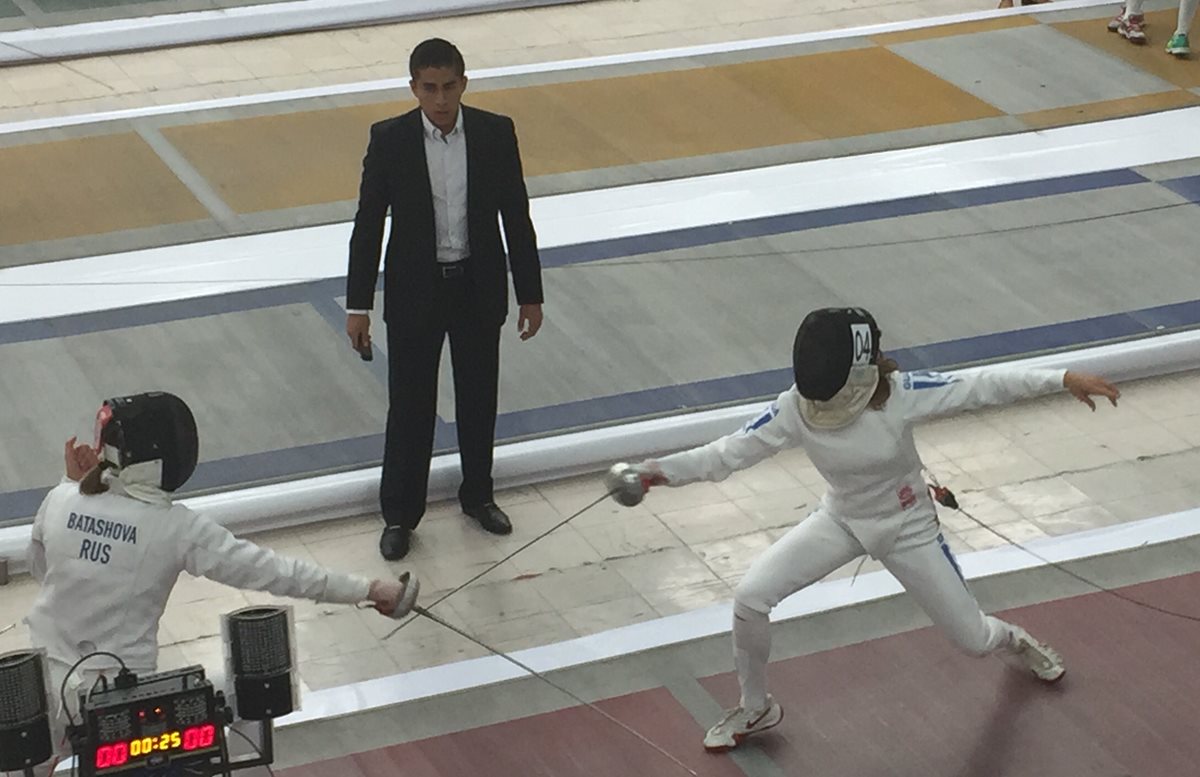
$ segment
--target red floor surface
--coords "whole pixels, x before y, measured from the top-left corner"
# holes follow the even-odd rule
[[[688,777],[688,772],[589,708],[577,707],[544,714],[280,771],[280,777],[468,777],[511,777],[622,776]],[[660,688],[607,700],[600,704],[605,711],[667,750],[703,777],[744,777],[729,759],[708,757],[698,746],[704,731],[667,691]]]
[[[1200,768],[1200,624],[1155,613],[1100,593],[1010,611],[1003,615],[1060,649],[1068,665],[1068,675],[1056,686],[1044,686],[992,659],[972,659],[958,654],[938,632],[926,629],[771,664],[771,691],[787,710],[783,724],[746,744],[769,754],[784,775],[816,777],[1195,777]],[[659,754],[586,708],[572,708],[282,771],[281,777],[351,777],[487,775],[491,777],[577,777],[687,774]],[[701,749],[702,727],[664,689],[657,689],[604,701],[605,709],[669,750],[704,777],[743,774],[728,757],[707,755]],[[1180,612],[1200,614],[1200,573],[1122,589],[1129,595]],[[726,707],[736,701],[736,680],[728,673],[700,681]]]
[[[1007,668],[997,660],[962,657],[937,631],[927,629],[771,664],[770,690],[785,707],[785,720],[774,732],[758,737],[758,745],[789,775],[872,777],[1190,777],[1200,774],[1200,622],[1171,618],[1098,593],[1005,612],[1004,616],[1062,651],[1068,670],[1061,683],[1048,687]],[[1164,608],[1200,615],[1200,573],[1124,589],[1124,593]],[[727,673],[701,681],[724,705],[736,701],[736,679]]]

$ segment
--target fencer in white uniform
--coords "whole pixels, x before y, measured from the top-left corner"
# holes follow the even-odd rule
[[[797,331],[793,356],[796,384],[778,396],[766,411],[739,431],[698,448],[634,465],[643,489],[655,485],[683,486],[700,480],[719,481],[787,447],[802,446],[827,483],[827,490],[817,509],[758,558],[735,590],[733,631],[735,662],[741,689],[741,702],[706,733],[705,748],[718,751],[735,747],[745,736],[777,725],[783,710],[766,691],[765,677],[770,648],[769,613],[779,602],[865,553],[883,563],[939,628],[965,652],[976,657],[998,652],[1043,681],[1054,682],[1065,672],[1060,656],[1019,627],[982,613],[941,534],[935,507],[922,474],[923,465],[913,440],[912,426],[923,419],[1037,396],[1066,388],[1094,408],[1090,395],[1102,395],[1117,403],[1118,389],[1098,377],[1060,370],[1037,370],[996,367],[954,377],[932,372],[897,372],[897,365],[879,352],[879,330],[869,312],[853,307],[813,311]]]
[[[370,601],[383,614],[399,617],[411,611],[419,585],[415,579],[386,581],[337,572],[300,559],[289,558],[235,536],[230,531],[172,499],[172,493],[189,479],[198,460],[198,438],[194,417],[183,400],[161,391],[107,400],[98,414],[96,448],[67,442],[67,478],[48,494],[36,514],[29,551],[30,570],[42,587],[26,619],[34,647],[46,650],[50,680],[56,695],[70,667],[89,653],[106,651],[120,657],[134,672],[151,672],[157,668],[159,621],[181,570],[238,588],[268,591],[276,595],[348,604]],[[75,709],[76,691],[117,666],[114,660],[98,655],[71,675],[66,702]],[[64,714],[60,709],[56,734],[61,734]]]

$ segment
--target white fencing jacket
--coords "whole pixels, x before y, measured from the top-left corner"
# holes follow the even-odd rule
[[[110,492],[85,497],[76,482],[65,480],[48,494],[35,516],[29,553],[30,570],[42,587],[27,618],[34,647],[44,648],[50,658],[71,664],[92,650],[106,650],[119,656],[132,668],[145,670],[157,668],[158,624],[178,575],[184,571],[238,588],[264,590],[277,595],[350,604],[366,600],[371,582],[363,577],[334,572],[308,562],[285,557],[235,536],[225,528],[179,504],[149,504],[123,494],[120,482],[110,482]]]
[[[913,440],[912,425],[919,420],[976,408],[1007,403],[1063,389],[1064,370],[1031,370],[998,367],[955,376],[932,372],[907,372],[890,374],[891,395],[882,410],[867,409],[847,426],[830,431],[808,427],[798,411],[801,398],[795,386],[782,393],[762,414],[739,431],[697,448],[662,458],[657,462],[672,487],[702,480],[719,481],[762,460],[780,449],[802,446],[828,486],[820,507],[848,529],[874,558],[884,557],[895,547],[906,547],[933,539],[937,531],[936,510],[922,475],[923,465]]]

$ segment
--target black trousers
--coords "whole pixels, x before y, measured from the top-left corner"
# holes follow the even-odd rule
[[[456,422],[463,478],[458,497],[464,507],[480,505],[493,500],[492,463],[498,387],[500,322],[479,316],[473,309],[468,275],[436,279],[433,315],[421,322],[388,325],[389,404],[380,495],[383,517],[388,525],[415,529],[425,511],[436,419],[439,364],[444,341],[449,334],[455,393]]]

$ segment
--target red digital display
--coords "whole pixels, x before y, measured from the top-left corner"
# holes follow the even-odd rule
[[[213,746],[216,736],[216,727],[212,723],[192,727],[178,731],[170,731],[154,736],[148,736],[121,742],[103,745],[97,748],[95,755],[95,766],[96,770],[123,767],[132,760],[138,761],[153,754],[178,751],[187,752],[206,749]]]

